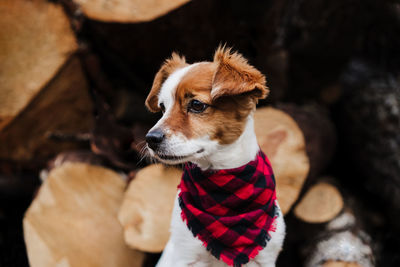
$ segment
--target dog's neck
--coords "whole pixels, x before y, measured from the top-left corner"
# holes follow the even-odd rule
[[[202,170],[206,170],[210,169],[214,170],[229,169],[236,168],[242,166],[255,159],[259,148],[254,130],[254,124],[253,115],[251,114],[247,119],[246,125],[244,130],[240,137],[233,143],[228,145],[217,145],[216,151],[208,156],[197,160],[193,163],[197,164]]]

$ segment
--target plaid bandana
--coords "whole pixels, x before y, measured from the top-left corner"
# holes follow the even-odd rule
[[[198,237],[206,248],[217,258],[232,266],[240,266],[256,256],[261,249],[265,247],[270,238],[269,232],[275,230],[277,212],[275,186],[275,181],[271,165],[264,153],[260,150],[255,160],[239,168],[213,171],[203,171],[193,163],[186,163],[180,186],[179,201],[182,212],[181,217],[187,224],[193,235]]]

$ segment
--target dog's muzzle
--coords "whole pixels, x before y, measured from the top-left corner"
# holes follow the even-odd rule
[[[146,141],[147,143],[150,148],[155,151],[156,150],[157,150],[164,139],[165,137],[164,133],[160,130],[158,128],[147,133],[146,137],[145,135]]]

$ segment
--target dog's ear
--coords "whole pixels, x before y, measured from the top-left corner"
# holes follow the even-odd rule
[[[160,111],[158,104],[158,96],[162,85],[169,76],[176,70],[180,68],[184,67],[188,65],[185,60],[184,56],[180,56],[174,52],[170,58],[165,61],[158,72],[155,76],[152,87],[148,96],[145,102],[146,107],[152,112],[156,112]]]
[[[248,63],[246,59],[240,54],[236,52],[232,52],[231,49],[224,46],[219,46],[214,55],[214,61],[217,65],[217,67],[213,78],[211,94],[212,99],[214,100],[222,96],[233,96],[247,93],[252,96],[256,100],[266,98],[269,92],[269,91],[266,85],[266,80],[264,75]]]

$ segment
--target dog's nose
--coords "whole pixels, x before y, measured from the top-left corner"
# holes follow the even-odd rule
[[[146,142],[147,142],[149,147],[154,150],[158,147],[163,140],[165,136],[164,137],[164,133],[160,130],[154,130],[149,132],[148,132],[146,136]]]

